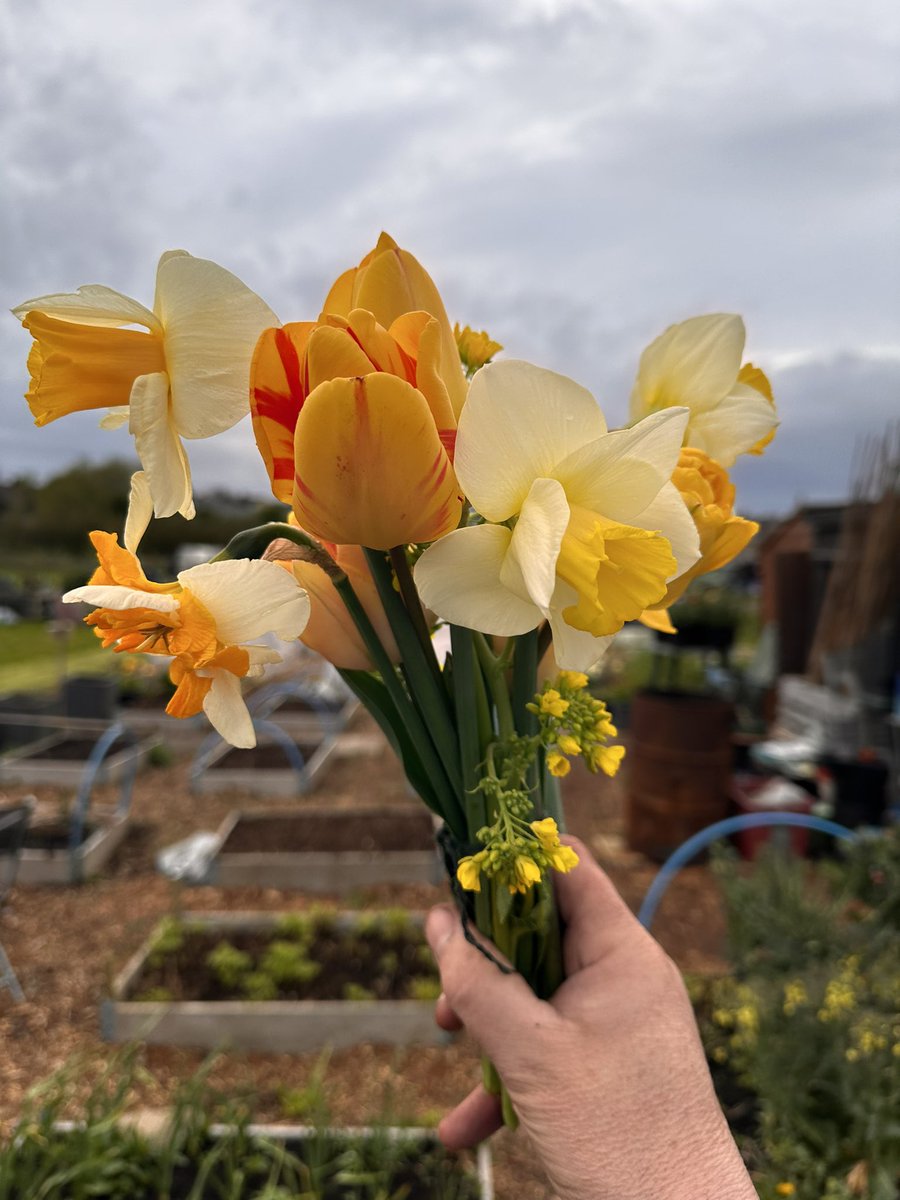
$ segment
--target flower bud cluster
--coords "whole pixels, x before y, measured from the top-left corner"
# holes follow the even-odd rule
[[[550,868],[566,874],[580,861],[571,847],[561,845],[556,822],[550,817],[528,823],[502,809],[494,823],[479,830],[477,836],[486,848],[460,860],[457,871],[457,878],[463,888],[477,892],[481,890],[481,876],[495,880],[512,894],[525,893],[542,879]]]
[[[502,350],[503,346],[490,338],[486,331],[474,331],[467,325],[461,329],[458,323],[454,327],[454,335],[457,345],[461,361],[468,377],[472,377],[474,373],[492,359],[494,355]]]
[[[582,755],[589,772],[601,771],[610,776],[615,775],[624,756],[624,747],[607,745],[608,739],[618,735],[605,704],[591,695],[588,689],[588,677],[580,672],[562,670],[552,683],[547,682],[527,708],[539,718],[541,740],[546,749],[546,763],[551,774],[560,777],[567,775],[571,769],[570,758]]]

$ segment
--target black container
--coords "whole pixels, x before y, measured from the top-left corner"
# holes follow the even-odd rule
[[[117,685],[114,679],[101,676],[77,676],[66,680],[63,686],[63,695],[64,711],[66,716],[106,720],[112,720],[115,715],[117,695]]]
[[[835,790],[834,820],[849,828],[883,825],[887,806],[887,786],[889,773],[887,765],[878,759],[866,760],[848,760],[826,757],[820,760],[822,766],[828,770],[834,780]]]

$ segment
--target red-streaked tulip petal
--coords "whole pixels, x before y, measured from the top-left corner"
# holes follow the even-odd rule
[[[458,526],[462,500],[453,471],[424,397],[407,383],[391,375],[375,374],[360,378],[335,380],[321,384],[308,398],[297,421],[294,458],[296,470],[292,509],[301,526],[325,541],[387,549],[397,545],[432,541]]]

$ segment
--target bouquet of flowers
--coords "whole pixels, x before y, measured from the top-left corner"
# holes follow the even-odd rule
[[[726,471],[740,453],[760,454],[778,424],[768,381],[743,355],[744,323],[734,315],[699,316],[669,328],[643,352],[631,398],[629,426],[610,431],[595,397],[571,379],[522,361],[491,361],[502,348],[483,333],[451,326],[438,290],[417,260],[383,233],[372,252],[334,282],[317,320],[282,324],[265,303],[225,269],[177,250],[161,256],[153,309],[98,284],[28,301],[14,311],[32,335],[28,402],[39,426],[80,409],[108,409],[101,426],[128,425],[142,467],[133,477],[122,545],[114,532],[91,533],[100,564],[88,583],[63,597],[94,608],[85,619],[113,650],[169,656],[174,693],[167,712],[183,718],[203,710],[223,738],[240,747],[255,744],[241,683],[280,657],[260,638],[300,639],[332,662],[384,731],[416,792],[441,821],[439,839],[464,921],[486,935],[541,996],[552,995],[564,972],[551,876],[576,866],[577,854],[563,842],[558,781],[580,757],[589,771],[615,774],[624,753],[605,705],[588,691],[589,673],[626,621],[672,630],[667,611],[693,579],[730,561],[758,528],[734,513],[734,489]],[[195,515],[185,440],[214,436],[248,413],[273,494],[285,507],[285,520],[240,533],[216,558],[161,584],[147,578],[138,559],[139,542],[152,517]],[[433,634],[448,627],[450,649],[439,659]],[[486,1063],[487,1083],[501,1087]]]

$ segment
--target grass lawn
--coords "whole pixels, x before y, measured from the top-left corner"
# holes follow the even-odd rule
[[[104,653],[97,638],[85,625],[77,624],[66,637],[52,633],[48,622],[24,621],[12,626],[0,626],[0,693],[45,690],[59,685],[63,675],[107,673],[116,667],[115,656],[108,652]]]

